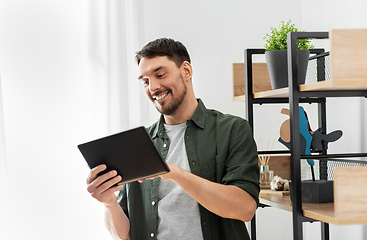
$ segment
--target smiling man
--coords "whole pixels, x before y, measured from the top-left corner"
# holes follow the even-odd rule
[[[258,205],[259,175],[257,151],[250,126],[244,119],[206,108],[201,100],[195,97],[192,82],[193,70],[188,52],[182,43],[170,39],[162,38],[150,42],[136,54],[140,80],[147,96],[161,114],[161,118],[147,130],[170,168],[170,172],[152,179],[147,179],[115,187],[113,186],[121,179],[114,170],[97,178],[97,174],[106,168],[102,165],[92,169],[87,179],[88,189],[92,196],[105,205],[107,227],[115,239],[202,240],[223,240],[250,239],[244,222],[250,221],[254,214]],[[113,192],[119,191],[117,198]]]
[[[172,117],[177,114],[181,114],[186,111],[178,111],[179,108],[184,108],[191,107],[195,110],[198,104],[192,91],[187,91],[188,87],[192,90],[191,80],[192,70],[190,63],[186,61],[182,62],[181,66],[179,67],[171,60],[166,56],[157,56],[153,58],[146,58],[138,59],[139,65],[139,71],[141,74],[139,77],[143,84],[144,88],[146,94],[156,107],[158,111],[166,117]]]

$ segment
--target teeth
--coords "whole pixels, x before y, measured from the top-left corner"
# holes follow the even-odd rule
[[[157,100],[160,100],[164,98],[166,95],[167,97],[167,93],[164,94],[160,96],[155,96],[156,101]]]

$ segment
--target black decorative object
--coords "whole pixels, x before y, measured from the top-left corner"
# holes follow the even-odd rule
[[[305,181],[301,181],[302,201],[302,202],[307,203],[323,203],[332,202],[334,201],[333,186],[333,181],[325,180],[319,180],[315,181],[309,180],[303,180]],[[290,186],[290,191],[292,191],[292,183],[291,181],[289,182]],[[292,193],[289,195],[292,196]]]
[[[332,132],[328,134],[324,134],[320,128],[313,133],[313,138],[311,142],[311,149],[314,151],[318,151],[323,149],[321,148],[327,149],[327,143],[329,142],[333,142],[339,139],[343,134],[341,130],[337,130]]]

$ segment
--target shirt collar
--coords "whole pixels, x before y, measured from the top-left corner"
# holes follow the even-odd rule
[[[169,138],[167,137],[166,136],[166,135],[164,127],[164,119],[163,115],[161,115],[159,120],[157,124],[156,125],[153,130],[152,137],[153,139],[157,137],[157,136]]]
[[[192,117],[187,121],[192,121],[199,127],[203,129],[204,129],[205,123],[205,118],[206,108],[204,104],[201,99],[197,99],[198,101],[198,106]]]
[[[203,129],[204,129],[205,123],[205,116],[206,108],[204,104],[201,99],[197,99],[198,103],[198,106],[196,110],[193,115],[187,122],[191,121],[193,122],[199,127]],[[154,138],[158,136],[162,137],[166,137],[168,138],[165,132],[164,125],[164,119],[163,115],[161,115],[157,125],[155,126],[153,131],[152,138]]]

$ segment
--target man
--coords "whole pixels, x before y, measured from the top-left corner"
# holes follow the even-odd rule
[[[88,189],[92,196],[105,204],[107,227],[115,239],[166,239],[173,240],[186,239],[190,240],[203,239],[224,240],[249,239],[246,227],[244,223],[251,220],[257,208],[259,188],[259,175],[257,151],[248,122],[241,118],[206,109],[202,101],[195,97],[191,80],[193,73],[189,55],[182,43],[164,38],[149,42],[136,56],[139,73],[139,79],[143,85],[145,93],[162,115],[158,121],[147,129],[170,169],[170,172],[155,178],[142,180],[121,186],[113,187],[121,178],[114,170],[97,178],[97,174],[105,169],[104,164],[92,169],[87,179]],[[117,200],[114,191],[119,191]]]

